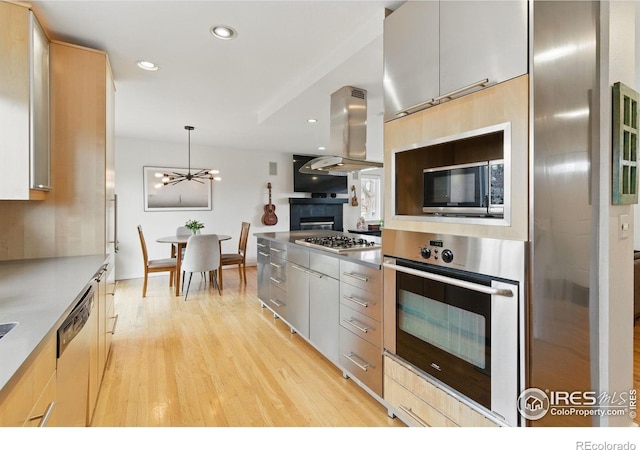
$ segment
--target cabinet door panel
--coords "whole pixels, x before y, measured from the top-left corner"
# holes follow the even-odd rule
[[[299,334],[306,338],[309,337],[309,275],[304,267],[288,262],[287,267],[287,295],[288,301],[287,306],[288,322]]]
[[[310,297],[309,312],[310,322],[309,329],[310,340],[316,347],[320,351],[331,361],[338,366],[339,362],[339,281],[326,276],[318,277],[311,275],[309,281]]]
[[[523,0],[515,1],[470,1],[440,2],[440,95],[445,94],[487,78],[491,84],[504,81],[526,73],[528,60],[527,51],[528,33],[527,22],[527,2]]]
[[[2,136],[2,164],[0,164],[0,199],[29,199],[29,133],[30,121],[29,48],[29,10],[25,7],[0,1],[0,72],[0,96],[3,100],[0,104],[0,136]]]
[[[439,63],[438,2],[415,1],[405,3],[385,19],[384,24],[384,90],[385,122],[399,117],[395,113],[405,108],[439,96]]]

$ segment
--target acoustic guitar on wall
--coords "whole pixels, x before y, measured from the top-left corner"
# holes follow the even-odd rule
[[[278,219],[275,213],[276,206],[272,204],[271,190],[272,188],[270,181],[267,186],[269,191],[269,203],[264,206],[264,213],[262,217],[262,223],[268,226],[272,226],[277,224]]]

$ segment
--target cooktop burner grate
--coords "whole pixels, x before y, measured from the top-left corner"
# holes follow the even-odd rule
[[[372,250],[380,248],[381,244],[361,238],[357,238],[338,235],[332,235],[330,236],[325,236],[309,237],[304,239],[300,239],[295,241],[298,244],[305,245],[310,247],[319,248],[335,252],[342,252],[362,250]]]

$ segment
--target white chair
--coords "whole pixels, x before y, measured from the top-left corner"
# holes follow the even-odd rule
[[[187,227],[183,226],[176,228],[176,236],[188,236],[192,234],[192,233]],[[176,257],[177,244],[173,244],[171,250],[171,257]],[[183,258],[184,256],[184,250],[183,248],[181,257]]]
[[[209,272],[211,278],[214,282],[219,294],[221,294],[220,288],[218,284],[216,272],[220,265],[220,250],[218,236],[212,234],[200,235],[191,235],[188,240],[182,265],[183,274],[188,272],[190,274],[185,294],[185,302],[187,299],[193,272]]]

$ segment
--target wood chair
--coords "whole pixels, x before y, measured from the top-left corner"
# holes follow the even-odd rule
[[[182,265],[183,274],[188,272],[190,274],[185,294],[185,302],[187,298],[193,273],[196,272],[208,272],[212,278],[219,293],[221,293],[215,272],[220,268],[220,249],[218,236],[209,234],[207,235],[193,235],[189,237],[185,251],[184,259]]]
[[[221,253],[221,267],[227,265],[238,265],[239,275],[241,280],[244,280],[244,284],[246,285],[246,250],[250,226],[251,224],[247,222],[242,222],[237,253]],[[219,280],[220,286],[223,287],[222,272],[220,269]]]
[[[150,260],[148,258],[147,248],[143,232],[141,227],[139,224],[137,227],[142,250],[144,263],[144,277],[142,297],[146,297],[148,278],[148,273],[159,272],[170,272],[169,282],[169,286],[173,286],[174,278],[176,275],[176,266],[177,262],[176,258],[170,258]]]

